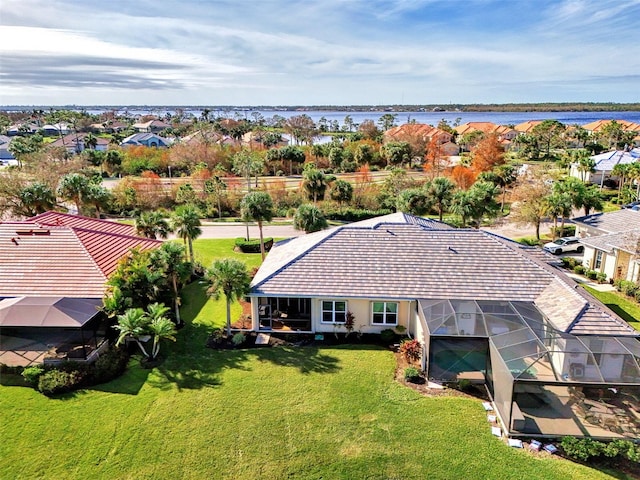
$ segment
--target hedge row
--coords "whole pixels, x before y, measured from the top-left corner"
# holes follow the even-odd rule
[[[248,241],[243,238],[237,238],[235,241],[235,245],[241,252],[246,253],[260,253],[260,240],[258,239]],[[274,242],[273,238],[269,237],[264,239],[264,245],[265,251],[269,251],[272,247]]]
[[[125,370],[130,356],[124,349],[112,348],[103,354],[92,364],[69,361],[54,365],[39,365],[23,368],[22,375],[25,380],[40,392],[48,396],[64,393],[107,382],[121,375]]]

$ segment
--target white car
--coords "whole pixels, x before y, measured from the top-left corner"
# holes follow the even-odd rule
[[[579,243],[579,237],[574,236],[570,237],[566,237],[560,238],[552,242],[546,243],[543,247],[544,250],[553,254],[559,254],[567,252],[576,252],[580,253],[584,251],[584,246]]]

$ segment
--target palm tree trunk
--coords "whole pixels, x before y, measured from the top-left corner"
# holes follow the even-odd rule
[[[538,220],[535,224],[536,239],[539,241],[540,239],[540,220]]]
[[[227,336],[230,337],[231,335],[231,303],[229,297],[227,297],[226,305],[227,325]]]
[[[193,266],[194,260],[194,256],[192,238],[190,237],[188,237],[188,250],[190,261],[192,264]]]
[[[174,293],[174,306],[176,319],[176,323],[179,325],[182,323],[180,315],[180,311],[178,301],[178,291],[176,275],[172,275],[172,282]]]

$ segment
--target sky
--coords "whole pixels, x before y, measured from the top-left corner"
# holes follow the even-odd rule
[[[0,105],[237,105],[270,106],[293,105],[357,105],[570,102],[640,102],[640,0],[224,0],[0,0]]]

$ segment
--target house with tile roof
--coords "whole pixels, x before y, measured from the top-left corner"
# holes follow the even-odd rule
[[[395,141],[408,141],[419,138],[423,141],[427,143],[435,138],[441,145],[452,141],[453,136],[450,133],[427,124],[410,123],[394,127],[384,132],[384,142]]]
[[[510,435],[517,436],[576,434],[606,437],[619,434],[599,427],[589,428],[569,402],[575,391],[590,395],[595,388],[618,388],[621,393],[640,389],[640,334],[560,271],[557,260],[535,249],[477,229],[455,229],[436,221],[398,213],[298,237],[275,244],[251,283],[252,329],[261,332],[300,332],[329,335],[346,331],[347,318],[353,319],[353,332],[372,333],[402,327],[423,345],[422,368],[432,380],[455,382],[464,379],[485,383],[493,397],[500,416]],[[552,412],[555,422],[546,421]]]
[[[74,154],[78,154],[89,148],[91,148],[85,144],[87,133],[72,133],[59,138],[47,146],[57,148],[63,148],[68,152]],[[107,151],[109,144],[109,140],[101,137],[95,137],[96,144],[94,149],[98,151]]]
[[[136,131],[140,133],[159,133],[167,128],[171,128],[171,125],[158,119],[155,119],[144,122],[134,123],[132,127]]]
[[[583,265],[589,269],[605,273],[608,280],[616,280],[620,279],[636,282],[640,280],[640,212],[633,209],[621,209],[616,211],[601,213],[597,213],[572,219],[576,226],[576,234],[581,237],[580,243],[584,245]]]
[[[578,163],[572,163],[570,167],[570,175],[583,181],[598,185],[603,186],[610,180],[617,182],[620,180],[617,175],[613,175],[613,170],[616,165],[620,164],[624,165],[633,164],[640,161],[640,149],[634,149],[632,150],[616,150],[595,155],[591,157],[594,161],[594,166],[592,171],[586,172],[580,171]]]
[[[24,222],[0,222],[0,363],[19,364],[41,363],[51,348],[46,345],[82,341],[84,358],[97,349],[104,336],[104,318],[97,315],[106,289],[106,281],[115,270],[120,260],[134,248],[145,250],[158,248],[162,242],[134,236],[133,227],[108,221],[51,212],[47,212]],[[91,347],[83,341],[91,338]],[[87,315],[88,307],[93,315]],[[93,311],[86,305],[93,305]]]
[[[122,146],[141,146],[161,148],[167,148],[173,143],[170,139],[157,135],[153,133],[136,133],[125,138],[120,144]]]

